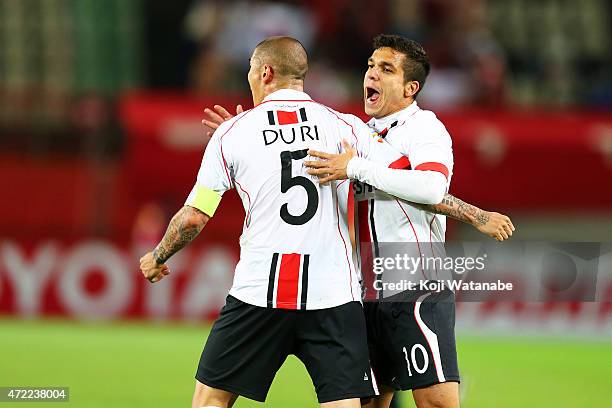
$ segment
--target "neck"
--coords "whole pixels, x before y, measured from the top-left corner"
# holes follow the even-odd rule
[[[397,108],[383,116],[377,117],[373,117],[376,119],[381,120],[388,117],[393,115],[405,109],[411,105],[414,101],[414,98],[411,97],[406,99],[399,104]]]
[[[272,93],[282,89],[287,89],[294,90],[302,92],[304,91],[304,86],[303,81],[291,81],[289,82],[284,82],[274,83],[264,89],[264,93],[263,98],[265,98]]]

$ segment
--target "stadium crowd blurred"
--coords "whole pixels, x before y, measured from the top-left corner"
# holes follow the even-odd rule
[[[569,8],[564,1],[529,2],[520,0],[503,1],[459,0],[320,1],[226,1],[196,0],[188,3],[185,15],[174,30],[189,50],[184,61],[163,65],[160,61],[168,59],[165,52],[157,53],[149,66],[160,71],[152,72],[152,85],[181,86],[182,82],[172,82],[183,66],[189,67],[189,72],[184,73],[184,81],[199,92],[247,91],[244,76],[250,51],[260,39],[270,35],[288,33],[302,40],[310,52],[313,60],[308,87],[315,96],[331,103],[342,103],[360,95],[363,68],[370,53],[372,37],[381,31],[398,33],[423,43],[432,59],[434,69],[422,98],[424,103],[435,108],[469,105],[499,106],[540,104],[554,106],[612,104],[611,84],[606,82],[605,74],[612,71],[608,43],[610,39],[610,2],[586,1],[577,8]],[[160,21],[175,6],[175,2],[154,10]],[[163,30],[156,34],[151,45],[167,34]],[[582,80],[589,77],[588,85]]]
[[[371,37],[380,32],[399,33],[422,42],[432,58],[433,70],[421,98],[423,104],[436,110],[466,106],[509,107],[612,106],[611,3],[604,0],[584,0],[577,6],[562,0],[529,1],[525,0],[350,0],[283,0],[178,0],[170,2],[163,0],[0,0],[0,127],[28,135],[20,138],[2,137],[2,145],[43,150],[53,149],[70,150],[80,135],[101,132],[116,136],[111,116],[114,98],[128,88],[190,89],[200,94],[229,93],[246,94],[248,90],[245,78],[250,50],[264,37],[277,34],[293,35],[302,41],[310,52],[311,64],[307,87],[314,97],[330,104],[340,104],[360,97],[362,72],[370,52]],[[117,136],[105,149],[116,150]]]

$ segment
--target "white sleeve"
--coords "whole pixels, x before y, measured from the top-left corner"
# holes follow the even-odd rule
[[[233,187],[231,172],[222,148],[221,141],[219,135],[224,133],[217,131],[211,138],[206,147],[195,184],[185,202],[185,205],[197,208],[209,216],[212,217],[221,200],[223,193]]]
[[[404,144],[400,149],[407,157],[413,170],[404,170],[388,168],[383,164],[366,160],[362,158],[352,158],[347,167],[347,174],[349,178],[354,178],[371,185],[393,196],[409,201],[426,204],[439,204],[447,190],[453,167],[452,143],[450,136],[441,122],[430,112],[424,112],[410,131],[410,135],[403,138]]]
[[[451,177],[453,168],[453,157],[451,137],[442,123],[430,112],[425,112],[422,117],[417,123],[414,130],[413,136],[404,150],[407,154],[413,170],[423,170],[436,171],[442,173],[448,180]]]
[[[355,179],[368,184],[391,195],[407,201],[425,204],[437,204],[441,202],[446,191],[447,183],[447,179],[442,173],[435,171],[409,170],[395,169],[389,168],[382,164],[376,163],[360,157],[355,157],[349,161],[347,168],[347,174],[349,178]]]

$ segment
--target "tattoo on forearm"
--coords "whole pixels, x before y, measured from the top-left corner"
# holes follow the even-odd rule
[[[207,220],[206,216],[198,210],[192,207],[184,206],[172,219],[169,224],[164,236],[153,252],[153,256],[158,264],[165,263],[170,257],[183,248],[195,238],[200,232],[204,226]],[[194,217],[201,219],[201,222],[195,223],[192,221]]]
[[[465,202],[462,200],[447,193],[440,204],[432,205],[420,205],[427,211],[437,214],[445,215],[463,222],[471,223],[471,219],[466,216],[467,214],[472,215],[475,219],[478,225],[486,225],[490,217],[488,213],[475,206]]]

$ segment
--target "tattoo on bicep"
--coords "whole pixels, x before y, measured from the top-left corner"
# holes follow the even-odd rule
[[[194,216],[200,218],[203,214],[193,207],[185,206],[171,219],[165,234],[161,241],[155,249],[153,255],[157,263],[165,263],[170,257],[183,248],[195,238],[199,234],[206,222],[206,218],[202,218],[202,222],[195,223],[192,221]]]

